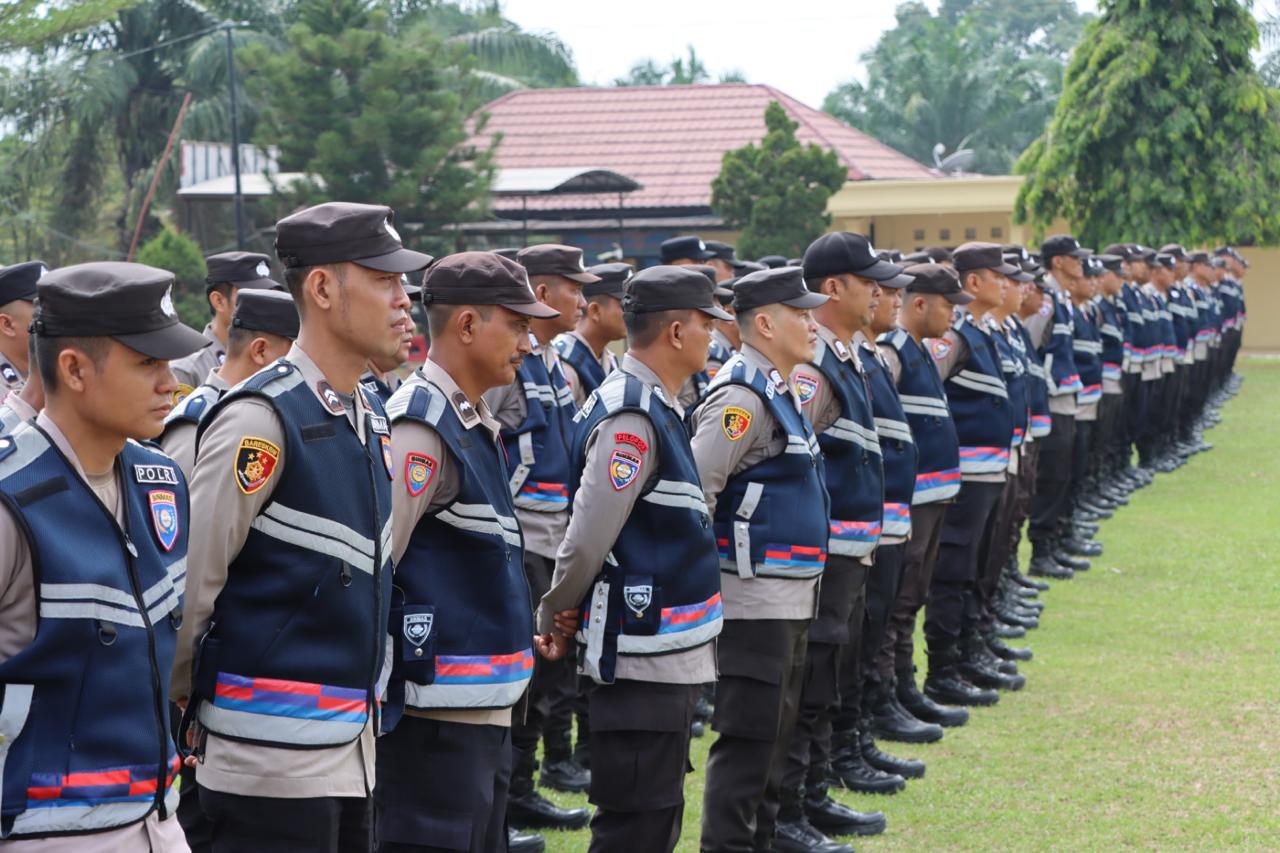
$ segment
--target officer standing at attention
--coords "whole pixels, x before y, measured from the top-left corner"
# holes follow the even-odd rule
[[[625,338],[626,330],[623,318],[622,300],[627,284],[635,269],[627,263],[606,263],[588,268],[588,272],[601,280],[582,286],[586,307],[574,330],[557,336],[553,343],[560,357],[560,366],[573,393],[575,402],[579,407],[617,366],[617,359],[608,344]]]
[[[581,249],[557,244],[544,244],[521,249],[516,259],[527,271],[535,297],[558,313],[545,318],[532,318],[529,324],[531,353],[523,359],[511,384],[485,392],[484,398],[502,429],[510,487],[523,535],[523,558],[530,596],[530,615],[550,585],[555,555],[568,525],[570,462],[576,406],[552,341],[556,335],[573,330],[586,305],[582,287],[598,282],[600,277],[586,272]],[[507,816],[513,827],[575,829],[586,825],[591,815],[587,809],[561,809],[535,789],[536,749],[540,738],[546,743],[541,782],[563,790],[584,791],[589,786],[590,774],[572,760],[571,744],[567,741],[577,680],[569,661],[537,660],[526,700],[512,727],[514,757]]]
[[[826,561],[830,515],[820,446],[788,378],[796,366],[812,360],[818,333],[810,310],[828,301],[826,296],[808,291],[800,268],[779,268],[748,274],[735,285],[734,305],[744,347],[724,365],[692,418],[692,445],[719,549],[725,624],[718,642],[719,679],[712,725],[720,736],[711,747],[706,773],[701,844],[702,851],[745,851],[768,849],[773,840],[782,771],[793,732],[804,674],[808,626],[816,614],[817,588]]]
[[[43,384],[38,370],[32,368],[20,390],[10,390],[0,403],[0,434],[10,432],[23,422],[33,420],[44,405],[44,395]],[[28,364],[34,367],[36,335],[28,333]]]
[[[500,428],[481,396],[487,389],[509,385],[530,349],[528,329],[530,318],[551,319],[556,311],[536,300],[522,266],[489,252],[465,252],[446,257],[427,270],[423,287],[432,345],[427,362],[399,388],[387,409],[392,423],[391,454],[398,478],[393,491],[393,529],[397,590],[390,620],[395,652],[388,704],[405,713],[378,742],[377,839],[381,853],[436,850],[507,851],[506,799],[511,770],[511,709],[524,693],[533,673],[532,620],[522,558],[521,538],[500,441]],[[529,838],[532,849],[541,849],[541,840]],[[487,619],[476,623],[473,614],[483,611]]]
[[[400,319],[409,302],[400,275],[429,264],[430,256],[404,249],[385,206],[332,202],[304,209],[277,222],[276,250],[301,319],[298,339],[286,357],[225,396],[200,423],[192,492],[193,516],[218,520],[195,530],[188,564],[191,575],[171,694],[196,723],[190,731],[202,808],[213,823],[213,853],[249,850],[368,851],[370,839],[375,737],[384,689],[391,590],[391,484],[393,472],[388,425],[380,403],[357,386],[370,357],[390,357],[401,344]]]
[[[179,322],[172,300],[173,274],[138,264],[89,263],[46,273],[39,285],[36,364],[49,394],[46,409],[0,442],[0,622],[0,776],[6,805],[0,823],[0,846],[15,853],[136,853],[189,850],[175,814],[179,795],[173,784],[180,763],[170,733],[166,696],[181,612],[190,517],[184,478],[167,457],[138,443],[159,435],[176,383],[166,363],[204,345],[200,335]]]
[[[630,281],[623,304],[628,330],[628,350],[618,371],[610,375],[585,405],[574,451],[573,511],[566,538],[558,552],[554,580],[538,611],[538,648],[545,657],[562,657],[571,643],[556,614],[581,610],[582,672],[597,684],[589,690],[592,768],[591,802],[597,807],[592,823],[592,851],[672,851],[681,833],[691,723],[701,684],[716,680],[715,640],[722,626],[719,556],[676,393],[688,376],[702,367],[714,319],[730,316],[716,307],[709,279],[679,266],[659,266],[643,270]]]
[[[22,389],[30,369],[28,345],[29,331],[38,281],[48,270],[43,261],[33,261],[0,268],[0,392],[16,391]]]
[[[181,384],[180,396],[184,396],[207,379],[208,374],[222,364],[226,356],[227,338],[233,316],[237,293],[241,290],[254,289],[280,289],[280,285],[270,278],[269,257],[263,254],[237,251],[207,256],[206,296],[212,316],[203,333],[209,345],[191,356],[174,362],[171,368]]]
[[[288,293],[266,290],[253,290],[239,295],[228,337],[227,356],[221,367],[211,370],[206,382],[197,387],[176,406],[165,421],[165,429],[159,440],[160,446],[179,466],[189,478],[193,472],[196,453],[196,431],[201,420],[227,391],[273,362],[286,356],[298,334],[299,320],[295,303]]]

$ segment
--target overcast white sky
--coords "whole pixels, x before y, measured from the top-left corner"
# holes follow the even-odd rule
[[[777,3],[760,0],[516,0],[503,0],[506,15],[527,30],[553,30],[572,48],[584,83],[607,84],[626,73],[635,62],[650,57],[662,62],[684,55],[690,43],[713,76],[732,69],[742,70],[749,82],[769,83],[816,109],[836,84],[863,74],[859,58],[894,21],[894,10],[900,0],[783,0]],[[1080,9],[1094,12],[1096,0],[1076,0]],[[927,3],[936,9],[936,0]]]

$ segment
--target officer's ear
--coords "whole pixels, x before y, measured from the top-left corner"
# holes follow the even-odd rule
[[[312,267],[304,279],[301,288],[306,300],[310,301],[323,310],[329,310],[338,304],[340,288],[345,284],[345,271],[346,263]]]
[[[268,351],[270,345],[267,339],[263,337],[255,337],[249,343],[248,348],[251,360],[260,367],[265,366],[272,360]]]
[[[19,325],[12,316],[6,313],[0,313],[0,333],[8,337],[13,338],[17,337],[20,330]]]

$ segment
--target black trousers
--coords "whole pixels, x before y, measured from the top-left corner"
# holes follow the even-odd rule
[[[701,685],[671,684],[621,680],[609,685],[593,685],[587,688],[593,725],[590,734],[593,769],[589,800],[597,807],[591,822],[591,851],[639,850],[671,853],[679,839],[683,822],[685,774],[692,770],[688,757],[694,709]]]
[[[1137,443],[1140,461],[1144,465],[1150,465],[1158,454],[1159,438],[1164,427],[1163,420],[1169,387],[1169,379],[1165,375],[1157,379],[1149,381],[1147,415],[1140,431]]]
[[[507,849],[506,804],[511,768],[511,730],[502,726],[447,722],[405,715],[393,731],[377,738],[377,779],[375,789],[377,850],[381,853],[431,853],[435,851],[470,851],[474,853],[498,853]]]
[[[938,550],[943,519],[947,503],[931,503],[912,507],[912,536],[904,548],[904,563],[898,596],[893,604],[886,626],[884,640],[879,651],[877,668],[882,678],[887,678],[895,672],[912,667],[914,652],[913,638],[917,613],[926,604]]]
[[[1104,394],[1099,406],[1099,415],[1091,450],[1090,467],[1090,477],[1097,478],[1108,477],[1121,462],[1117,448],[1121,431],[1120,422],[1123,416],[1124,399],[1121,394]]]
[[[859,674],[863,698],[888,678],[882,676],[877,664],[887,633],[890,619],[901,588],[906,555],[907,543],[881,544],[875,552],[874,564],[868,577],[866,592],[866,617],[863,623],[863,634]]]
[[[1142,425],[1145,420],[1149,394],[1149,383],[1142,381],[1140,373],[1125,373],[1122,379],[1122,387],[1124,394],[1123,441],[1117,451],[1117,456],[1123,459],[1124,467],[1129,467],[1132,462],[1133,451],[1140,435]]]
[[[211,826],[211,849],[216,853],[243,853],[247,851],[266,853],[368,853],[372,848],[370,799],[354,797],[336,797],[295,799],[246,796],[223,793],[201,786],[199,790],[199,803]]]
[[[1069,509],[1069,493],[1072,471],[1076,422],[1073,415],[1055,414],[1051,415],[1052,425],[1050,434],[1039,439],[1041,446],[1037,472],[1036,489],[1032,502],[1028,533],[1034,547],[1043,548],[1055,537],[1060,523]]]
[[[720,676],[711,727],[720,735],[711,746],[706,771],[700,849],[709,853],[769,850],[776,823],[784,762],[797,714],[805,667],[808,620],[726,620],[718,642]]]
[[[1077,420],[1075,424],[1067,513],[1069,513],[1083,492],[1089,471],[1090,454],[1097,421]]]
[[[524,705],[514,708],[511,735],[514,752],[514,762],[511,777],[511,792],[514,797],[534,790],[533,778],[536,762],[536,751],[540,739],[546,738],[546,757],[549,762],[571,758],[571,744],[568,740],[572,725],[573,707],[577,692],[576,670],[571,655],[554,662],[536,655],[534,673],[524,699]],[[531,593],[531,606],[536,610],[541,598],[549,589],[555,560],[525,551],[524,566]]]
[[[939,549],[928,599],[924,629],[926,641],[930,648],[941,648],[958,641],[967,629],[976,627],[979,620],[976,592],[978,568],[985,556],[994,527],[995,509],[1004,487],[1004,482],[983,482],[965,481],[955,502],[948,506],[943,521]]]
[[[991,539],[984,560],[979,564],[976,588],[977,601],[980,615],[979,628],[984,633],[994,628],[994,605],[1001,575],[1011,552],[1013,531],[1021,491],[1023,487],[1022,466],[1018,475],[1008,476],[993,514]],[[1025,462],[1025,456],[1019,463]]]

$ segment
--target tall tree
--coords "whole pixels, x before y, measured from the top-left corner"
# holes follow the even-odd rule
[[[967,147],[975,150],[974,172],[1007,173],[1017,157],[1043,129],[1056,103],[1067,58],[1084,25],[1073,0],[945,0],[934,15],[924,3],[914,0],[897,7],[896,22],[863,57],[867,70],[867,84],[855,80],[839,85],[824,101],[823,109],[922,162],[931,163],[936,144],[948,152]]]
[[[0,7],[0,51],[34,47],[49,41],[103,22],[121,10],[135,4],[138,0],[46,0],[6,0]]]
[[[1067,71],[1064,91],[1049,127],[1018,162],[1018,172],[1028,175],[1016,203],[1015,216],[1042,228],[1059,218],[1067,219],[1085,240],[1099,243],[1122,239],[1153,243],[1175,240],[1192,245],[1217,240],[1245,243],[1280,241],[1280,208],[1274,190],[1280,183],[1280,97],[1263,85],[1250,55],[1258,40],[1258,28],[1246,4],[1232,0],[1165,0],[1157,8],[1145,0],[1102,0],[1100,20],[1090,26]]]
[[[448,247],[440,236],[444,226],[473,216],[486,199],[493,172],[493,150],[466,150],[464,123],[474,98],[468,91],[470,61],[463,45],[447,44],[424,24],[393,31],[392,22],[380,5],[366,0],[299,0],[296,21],[286,33],[287,49],[279,52],[252,45],[243,52],[251,86],[272,107],[260,126],[259,139],[279,146],[281,169],[304,172],[310,177],[300,185],[280,190],[297,204],[333,199],[386,204],[394,208],[406,242],[437,251]]]
[[[639,61],[632,65],[627,74],[614,80],[613,86],[677,85],[716,82],[724,83],[737,82],[746,82],[742,71],[735,69],[726,71],[714,78],[692,45],[688,45],[686,55],[682,57],[677,57],[662,65],[651,58]]]
[[[812,240],[825,231],[831,220],[825,210],[828,200],[846,181],[848,172],[835,153],[814,144],[801,145],[795,134],[798,123],[789,118],[781,104],[772,100],[765,111],[766,134],[760,145],[752,143],[724,154],[721,171],[712,184],[712,206],[729,227],[743,229],[737,247],[744,256],[779,254],[789,257],[800,255]]]

